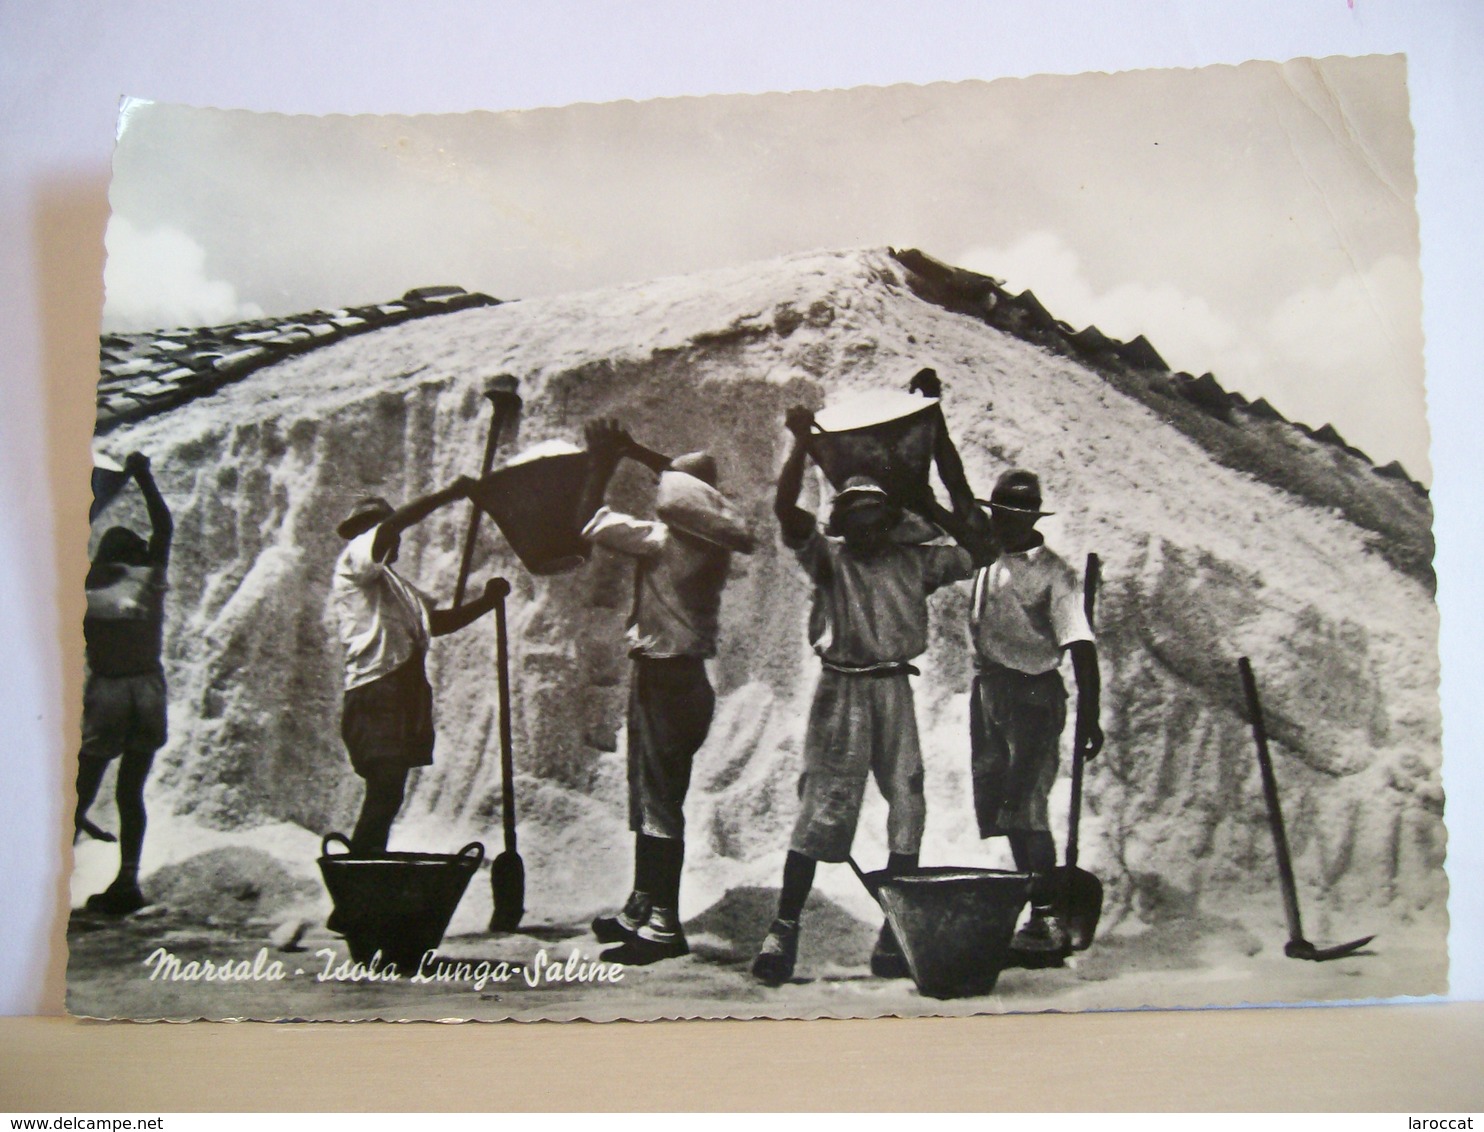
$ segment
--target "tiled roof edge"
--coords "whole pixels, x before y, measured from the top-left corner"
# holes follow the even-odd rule
[[[374,305],[249,321],[213,327],[169,329],[138,333],[112,333],[101,336],[96,433],[102,435],[123,424],[151,417],[212,393],[280,360],[353,336],[412,320],[474,307],[499,305],[500,299],[451,285],[411,289],[398,300]]]

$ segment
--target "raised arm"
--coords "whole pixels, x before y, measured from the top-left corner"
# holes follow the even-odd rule
[[[945,531],[972,556],[977,567],[987,567],[999,556],[990,522],[980,509],[967,479],[963,463],[944,420],[938,431],[933,454],[939,478],[949,493],[951,509],[945,509],[933,498],[930,489],[923,505],[924,515]],[[943,385],[934,369],[926,367],[916,373],[909,384],[909,391],[931,398],[942,399]]]
[[[671,467],[671,458],[644,446],[636,441],[624,430],[621,434],[623,440],[622,455],[634,460],[648,468],[657,475]]]
[[[449,503],[468,497],[476,481],[466,476],[460,476],[449,486],[414,500],[397,509],[378,525],[372,549],[373,558],[379,562],[383,562],[402,532]]]
[[[815,516],[798,505],[808,453],[807,439],[813,424],[813,412],[804,407],[796,406],[788,411],[785,420],[786,426],[793,435],[793,445],[780,473],[775,496],[774,510],[784,534],[785,541],[792,544],[802,543],[815,528]]]
[[[142,492],[151,524],[151,535],[148,546],[148,555],[151,565],[167,565],[173,534],[173,518],[153,478],[149,460],[143,453],[133,452],[125,459],[125,470],[133,475]]]
[[[608,485],[625,450],[627,435],[614,420],[597,419],[589,422],[584,430],[589,458],[587,475],[579,495],[576,519],[579,528],[584,528],[603,502]]]

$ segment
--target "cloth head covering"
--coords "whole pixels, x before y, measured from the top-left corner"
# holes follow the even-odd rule
[[[345,518],[336,528],[338,535],[344,539],[352,539],[375,527],[393,513],[393,508],[387,500],[378,496],[367,496],[357,501]]]
[[[673,459],[670,463],[670,469],[692,476],[713,487],[717,487],[718,471],[715,459],[707,453],[700,451],[682,455]]]

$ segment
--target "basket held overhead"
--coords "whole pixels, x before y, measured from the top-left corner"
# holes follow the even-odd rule
[[[817,429],[809,437],[809,453],[836,491],[852,476],[865,474],[877,482],[902,505],[917,510],[932,496],[929,480],[934,452],[945,426],[939,400],[903,392],[882,390],[868,393],[820,411],[815,418]]]
[[[478,482],[471,495],[477,505],[492,518],[523,565],[535,576],[553,575],[574,569],[586,562],[591,548],[581,536],[582,523],[576,512],[588,469],[588,453],[564,442],[550,442],[527,451]]]

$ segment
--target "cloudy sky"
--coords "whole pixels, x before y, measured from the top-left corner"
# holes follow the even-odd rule
[[[198,325],[389,299],[414,286],[452,282],[508,299],[577,290],[755,260],[810,248],[906,245],[1034,291],[1057,317],[1125,338],[1145,333],[1175,369],[1205,373],[1312,426],[1328,422],[1379,462],[1399,458],[1420,479],[1430,479],[1424,414],[1418,238],[1404,64],[1398,56],[773,95],[625,102],[551,110],[416,117],[294,117],[131,103],[114,158],[105,329]]]

